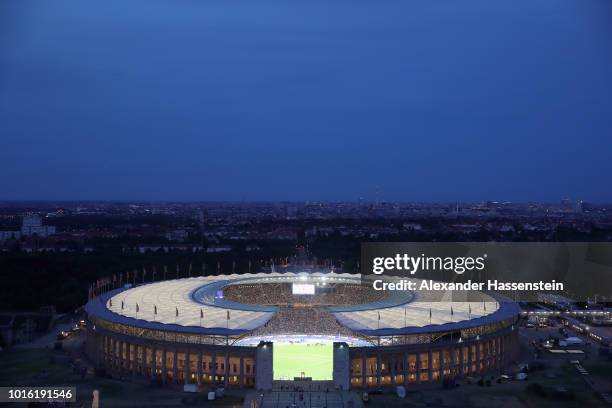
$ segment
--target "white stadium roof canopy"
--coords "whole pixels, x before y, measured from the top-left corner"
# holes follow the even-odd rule
[[[104,297],[105,303],[98,303],[98,299],[90,301],[88,310],[96,314],[102,313],[107,317],[117,316],[113,320],[127,324],[152,326],[171,325],[176,329],[183,327],[190,331],[205,329],[216,331],[220,329],[239,332],[251,331],[263,325],[274,316],[275,308],[244,304],[214,298],[210,293],[228,284],[304,281],[339,283],[358,283],[362,276],[357,274],[323,273],[292,273],[276,273],[236,274],[188,278],[150,283],[131,288],[116,290]],[[492,321],[514,313],[514,309],[500,303],[493,297],[480,291],[476,301],[448,301],[444,299],[434,301],[416,293],[402,291],[402,294],[391,294],[385,300],[351,306],[330,307],[330,311],[342,325],[359,332],[400,332],[418,330],[423,327],[464,325],[469,320],[470,325]],[[500,307],[505,311],[497,317]],[[138,314],[135,310],[138,303]]]

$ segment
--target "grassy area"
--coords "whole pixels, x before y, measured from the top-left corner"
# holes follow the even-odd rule
[[[36,350],[13,351],[0,353],[0,386],[19,385],[35,385],[45,381],[48,384],[56,384],[65,379],[65,369],[59,365],[52,363],[53,359],[62,356],[49,350],[43,349],[34,349]]]
[[[275,379],[290,379],[301,376],[302,371],[306,377],[311,377],[315,380],[331,380],[333,368],[333,345],[329,344],[323,345],[289,344],[274,344],[273,352],[274,376]]]
[[[492,407],[515,408],[570,408],[603,407],[602,401],[597,398],[592,392],[583,391],[575,392],[575,400],[561,400],[550,397],[544,398],[526,391],[527,383],[515,384],[494,385],[490,387],[481,387],[474,385],[464,386],[451,390],[443,390],[439,388],[413,392],[408,391],[407,399],[400,399],[391,393],[371,396],[371,400],[365,408],[414,407],[443,407],[477,407],[488,408]]]
[[[45,349],[33,349],[29,350],[13,350],[0,353],[0,386],[47,386],[54,385],[75,386],[77,390],[77,400],[87,406],[91,403],[93,389],[99,390],[102,402],[101,406],[112,407],[153,407],[161,405],[165,407],[174,407],[191,406],[195,403],[199,406],[241,406],[244,395],[244,391],[236,390],[230,390],[226,396],[212,403],[207,402],[204,395],[189,395],[176,390],[152,388],[146,385],[113,379],[96,377],[89,373],[83,378],[73,372],[69,364],[69,360],[64,352]]]
[[[589,360],[582,360],[581,363],[585,369],[587,369],[590,374],[599,376],[606,377],[612,381],[612,360],[594,359]]]
[[[602,407],[606,406],[593,391],[589,388],[573,366],[566,362],[555,362],[559,365],[531,373],[528,381],[511,381],[500,384],[493,381],[491,386],[479,386],[474,382],[470,384],[460,382],[461,386],[451,389],[443,389],[439,387],[414,391],[408,390],[407,399],[400,399],[391,392],[380,395],[371,395],[371,401],[367,404],[366,408],[411,407],[439,406],[450,407],[467,407],[488,408],[492,407],[507,408],[569,408]],[[560,399],[554,396],[555,391],[558,386],[562,386],[573,394],[573,399],[568,400]],[[527,389],[528,385],[538,383],[546,390],[547,395],[543,396]],[[610,363],[593,362],[592,367],[597,371],[603,372],[610,369]]]

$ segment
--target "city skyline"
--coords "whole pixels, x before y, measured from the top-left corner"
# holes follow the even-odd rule
[[[470,200],[441,200],[437,201],[415,200],[387,200],[379,198],[369,199],[365,197],[359,197],[355,199],[341,199],[337,200],[323,199],[272,199],[250,200],[245,199],[235,200],[213,199],[195,199],[191,200],[169,199],[49,199],[45,198],[25,199],[7,199],[0,196],[0,208],[8,206],[25,206],[30,205],[52,207],[60,207],[64,205],[95,204],[107,205],[112,204],[125,205],[129,204],[138,205],[161,205],[165,204],[192,205],[213,205],[217,204],[238,205],[260,205],[267,204],[290,205],[325,204],[333,205],[337,204],[368,205],[372,206],[397,205],[408,205],[425,206],[429,205],[462,206],[507,205],[514,206],[543,205],[548,206],[569,205],[578,206],[582,204],[604,206],[612,204],[612,199],[605,201],[596,201],[566,196],[562,196],[554,200],[502,200],[492,199]]]
[[[96,192],[97,186],[89,184],[80,192],[74,192],[81,184],[60,183],[51,184],[37,181],[37,175],[31,175],[32,180],[19,179],[30,187],[24,189],[25,185],[11,185],[8,181],[9,172],[5,172],[4,189],[0,196],[0,202],[52,202],[186,202],[340,202],[397,203],[476,203],[489,201],[517,203],[556,203],[564,199],[602,204],[612,203],[612,192],[591,190],[600,186],[593,184],[583,184],[578,189],[568,185],[553,191],[544,191],[537,186],[491,186],[492,193],[474,188],[449,193],[439,191],[420,192],[409,189],[405,192],[392,190],[387,191],[374,187],[357,191],[341,192],[328,185],[323,189],[326,193],[314,191],[307,192],[300,188],[290,191],[288,186],[281,192],[268,190],[278,184],[276,179],[260,185],[262,193],[254,192],[252,185],[229,192],[221,192],[226,187],[218,184],[212,186],[215,190],[204,187],[198,188],[197,183],[193,182],[193,190],[186,185],[178,189],[174,186],[160,185],[159,189],[168,188],[175,191],[161,193],[153,191],[151,184],[136,182],[128,187],[120,184],[111,185],[117,180],[102,180],[103,188]],[[357,183],[358,175],[353,179],[346,179],[346,183],[337,185],[342,189],[348,184]]]

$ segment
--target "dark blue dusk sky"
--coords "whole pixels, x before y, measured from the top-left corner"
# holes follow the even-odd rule
[[[527,201],[557,201],[564,197],[594,201],[612,201],[612,3],[608,0],[235,0],[109,0],[94,2],[75,0],[0,0],[0,199],[281,200],[340,200],[373,199],[377,185],[382,199],[407,201],[502,200]]]

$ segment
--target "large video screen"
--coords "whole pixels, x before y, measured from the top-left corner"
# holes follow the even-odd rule
[[[295,295],[314,295],[315,293],[315,285],[311,284],[293,283],[292,288],[292,293]]]

